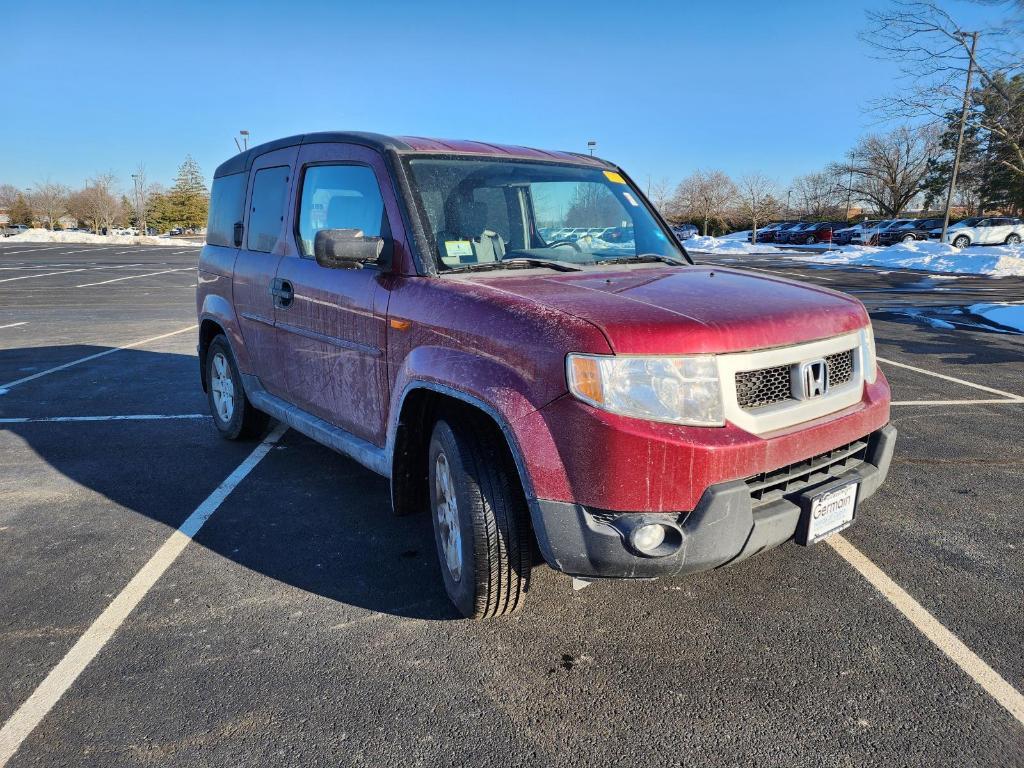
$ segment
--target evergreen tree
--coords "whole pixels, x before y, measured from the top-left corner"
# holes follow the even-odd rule
[[[162,192],[154,192],[149,197],[146,203],[146,220],[147,226],[152,228],[159,232],[166,232],[171,228],[178,225],[169,195]]]
[[[175,184],[167,195],[170,205],[171,224],[176,226],[191,227],[202,227],[206,225],[208,215],[209,195],[199,164],[188,154],[179,168]]]
[[[23,224],[29,226],[33,225],[33,216],[31,206],[23,193],[18,192],[8,213],[11,224]]]

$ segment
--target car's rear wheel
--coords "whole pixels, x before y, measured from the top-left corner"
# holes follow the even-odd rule
[[[1021,236],[1017,234],[1013,233],[1008,235],[1005,241],[1006,245],[1017,245],[1021,243]]]
[[[961,235],[954,238],[952,245],[957,248],[965,248],[970,245],[970,241],[968,237],[964,235]]]
[[[219,334],[210,344],[206,356],[206,381],[209,406],[216,427],[223,437],[230,440],[252,438],[260,435],[266,428],[269,416],[255,409],[247,399],[232,352],[225,336]]]
[[[512,613],[523,605],[529,584],[532,552],[525,499],[517,474],[499,432],[480,423],[454,420],[439,420],[435,425],[428,449],[428,481],[435,540],[443,580],[449,597],[462,614],[470,618],[488,618]]]

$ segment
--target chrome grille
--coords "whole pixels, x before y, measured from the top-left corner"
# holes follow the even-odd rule
[[[832,479],[861,464],[866,460],[868,445],[867,440],[858,440],[800,462],[794,463],[774,470],[749,477],[745,481],[750,490],[752,501],[755,507],[797,492],[816,484]]]
[[[794,399],[791,382],[791,364],[741,372],[735,375],[737,398],[739,406],[747,411]],[[831,388],[852,382],[854,376],[854,349],[825,356]]]
[[[854,365],[854,350],[846,350],[848,351],[833,354],[825,357],[828,369],[830,386],[839,386],[848,383],[853,379]]]
[[[790,365],[784,365],[775,367],[737,373],[735,379],[738,402],[741,408],[749,410],[785,401],[791,398]]]

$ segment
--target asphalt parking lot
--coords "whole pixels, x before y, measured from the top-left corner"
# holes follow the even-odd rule
[[[1024,279],[930,277],[922,272],[815,266],[776,256],[715,259],[852,292],[865,302],[874,317],[879,356],[894,389],[893,421],[901,433],[890,479],[835,545],[786,546],[724,570],[685,579],[636,583],[605,582],[574,593],[567,578],[538,566],[526,611],[508,619],[477,623],[458,619],[441,586],[428,517],[394,518],[384,479],[290,431],[264,446],[223,442],[210,422],[195,359],[195,248],[7,244],[0,243],[0,670],[0,766],[295,765],[567,766],[571,765],[1024,766],[1024,518],[1019,497],[1024,480],[1024,337],[964,316],[942,328],[929,320],[946,308],[1024,299]],[[173,533],[188,520],[193,541]]]

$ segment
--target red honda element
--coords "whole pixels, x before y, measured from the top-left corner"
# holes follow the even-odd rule
[[[788,540],[807,545],[846,527],[887,476],[896,433],[889,423],[889,386],[877,367],[871,324],[862,303],[841,293],[776,277],[695,263],[623,170],[596,157],[508,146],[355,133],[325,133],[291,137],[248,149],[216,170],[197,295],[200,368],[216,426],[229,439],[258,436],[272,417],[389,478],[395,513],[431,513],[442,578],[450,598],[465,616],[490,617],[519,609],[528,589],[535,542],[548,565],[581,580],[673,576],[728,565]]]

